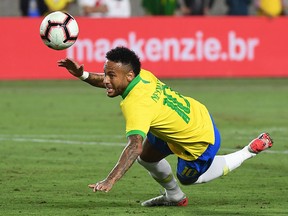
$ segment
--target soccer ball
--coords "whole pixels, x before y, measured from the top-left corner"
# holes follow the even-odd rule
[[[76,42],[79,32],[78,24],[77,23],[75,19],[69,14],[65,12],[57,11],[49,14],[44,18],[40,26],[40,35],[45,45],[46,45],[52,49],[57,50],[62,50],[67,48],[71,46]]]

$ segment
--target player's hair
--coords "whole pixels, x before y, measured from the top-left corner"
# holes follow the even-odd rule
[[[117,47],[113,49],[112,49],[106,53],[106,59],[108,59],[110,61],[117,62],[117,63],[119,62],[123,64],[131,67],[136,77],[140,73],[141,67],[141,63],[139,58],[134,51],[131,50],[125,47]]]

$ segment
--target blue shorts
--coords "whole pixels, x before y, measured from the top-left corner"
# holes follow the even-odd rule
[[[220,147],[221,143],[221,139],[220,134],[214,122],[212,116],[211,118],[213,123],[215,138],[214,144],[213,145],[209,145],[205,152],[199,157],[196,160],[192,161],[187,161],[178,157],[177,172],[177,176],[180,182],[185,185],[192,184],[197,181],[200,175],[207,171]],[[167,156],[171,154],[174,154],[170,149],[167,143],[161,139],[155,136],[151,133],[150,132],[147,134],[147,138],[151,145],[153,146],[162,153]]]

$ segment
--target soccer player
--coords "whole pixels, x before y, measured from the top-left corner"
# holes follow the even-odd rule
[[[96,87],[105,88],[108,97],[122,96],[121,108],[126,122],[126,134],[128,141],[117,163],[105,179],[89,186],[94,191],[110,191],[114,184],[126,173],[136,159],[165,190],[164,194],[143,202],[141,206],[185,206],[189,203],[185,194],[180,188],[168,162],[165,158],[172,153],[178,157],[177,172],[177,178],[181,184],[187,185],[207,182],[224,175],[240,166],[246,160],[253,157],[263,150],[272,147],[273,142],[268,133],[262,133],[241,150],[225,155],[216,155],[220,147],[220,134],[211,115],[205,106],[193,98],[185,96],[175,91],[157,78],[150,72],[141,68],[139,57],[130,49],[123,47],[118,47],[107,52],[104,67],[104,73],[90,73],[84,70],[83,65],[79,65],[74,61],[67,58],[58,61],[58,66],[66,68],[72,75]]]

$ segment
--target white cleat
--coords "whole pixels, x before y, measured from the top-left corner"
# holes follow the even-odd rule
[[[141,203],[141,205],[145,207],[162,206],[187,206],[188,204],[188,199],[185,195],[181,200],[177,201],[172,201],[168,200],[165,194],[148,200]]]

